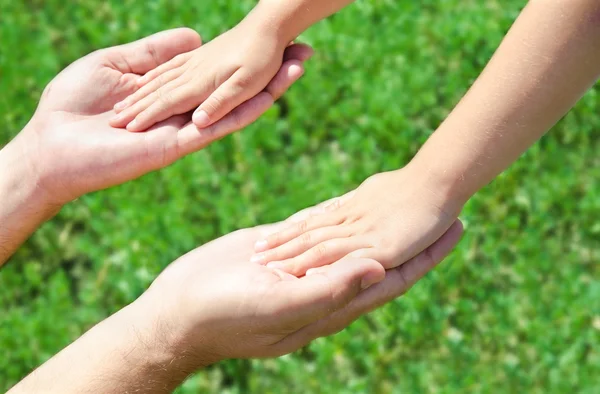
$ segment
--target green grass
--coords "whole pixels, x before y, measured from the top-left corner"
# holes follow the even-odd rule
[[[514,0],[471,1],[467,0],[403,1],[363,0],[303,35],[318,50],[304,77],[279,104],[252,127],[166,169],[120,187],[88,195],[66,207],[59,216],[41,228],[0,273],[0,390],[6,389],[98,321],[137,297],[163,267],[186,251],[237,228],[279,220],[302,208],[352,189],[370,174],[403,166],[447,114],[477,76],[525,2]],[[203,371],[186,382],[179,392],[334,393],[380,392],[449,393],[461,392],[595,393],[600,385],[600,139],[599,88],[593,89],[557,127],[502,176],[476,196],[462,213],[467,232],[459,247],[445,263],[403,298],[360,320],[333,338],[319,340],[298,353],[275,360],[226,362]],[[5,144],[27,122],[46,83],[68,63],[95,49],[130,41],[160,30],[183,25],[197,29],[207,41],[234,24],[254,3],[248,0],[183,1],[179,0],[119,1],[85,1],[31,0],[0,3],[0,141]]]

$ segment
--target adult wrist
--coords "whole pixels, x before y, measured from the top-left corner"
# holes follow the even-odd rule
[[[27,132],[24,131],[0,150],[0,167],[2,171],[0,175],[0,194],[2,198],[2,209],[0,213],[3,222],[1,226],[5,225],[10,216],[19,216],[16,220],[23,221],[22,215],[34,215],[41,221],[48,220],[59,212],[63,204],[54,201],[42,186],[42,180],[39,174],[33,167],[34,158],[24,144],[23,135]]]
[[[178,307],[165,302],[164,293],[155,293],[152,288],[144,294],[128,307],[127,319],[136,327],[136,331],[146,333],[143,341],[149,345],[147,350],[157,365],[168,363],[162,369],[169,369],[173,376],[178,376],[183,380],[189,374],[213,364],[222,360],[211,349],[210,344],[202,340],[204,334],[198,324],[190,324],[190,314],[185,311],[181,313]]]

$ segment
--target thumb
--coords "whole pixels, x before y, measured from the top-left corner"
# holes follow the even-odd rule
[[[385,271],[381,264],[372,259],[347,257],[333,264],[313,270],[310,274],[297,280],[279,282],[280,289],[276,289],[277,298],[272,300],[275,310],[285,311],[279,315],[281,323],[288,327],[295,327],[299,329],[320,319],[327,316],[344,307],[350,302],[363,290],[385,279]]]
[[[104,52],[110,59],[112,63],[121,73],[131,73],[142,75],[168,61],[180,54],[191,51],[199,47],[202,43],[199,34],[193,30],[188,28],[178,28],[157,33],[134,42],[111,48],[105,49]]]

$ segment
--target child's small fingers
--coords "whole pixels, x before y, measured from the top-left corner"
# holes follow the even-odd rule
[[[110,125],[114,127],[127,127],[128,130],[133,131],[133,130],[138,131],[144,130],[135,124],[131,126],[131,124],[137,116],[158,101],[164,102],[171,93],[170,92],[185,84],[185,82],[181,79],[177,79],[172,81],[168,84],[138,101],[133,104],[111,119]]]
[[[111,118],[109,121],[110,126],[120,128],[125,128],[128,124],[134,120],[136,116],[147,108],[152,104],[152,94],[128,107],[124,110]]]
[[[172,82],[180,78],[183,72],[179,69],[176,69],[159,75],[156,79],[142,87],[119,103],[115,104],[114,109],[116,113],[120,113],[134,104],[145,98],[154,92],[166,86]]]
[[[256,95],[260,90],[253,89],[254,85],[252,78],[246,75],[246,72],[238,70],[224,83],[217,88],[199,107],[193,115],[193,121],[197,128],[204,128],[209,126],[222,118],[238,106]]]
[[[152,81],[157,77],[162,74],[179,67],[186,63],[192,56],[193,52],[190,52],[178,55],[169,61],[148,72],[144,76],[140,77],[137,81],[138,86],[141,87]]]
[[[354,237],[329,240],[318,244],[304,253],[291,259],[268,263],[267,267],[284,271],[296,276],[304,276],[308,270],[324,266],[341,259],[352,252],[370,246],[364,238]]]
[[[261,264],[266,264],[273,261],[280,261],[289,259],[298,256],[317,245],[329,240],[349,237],[355,231],[352,226],[345,226],[333,226],[320,228],[307,232],[292,240],[277,247],[264,252],[253,255],[250,261]]]
[[[265,239],[258,241],[255,245],[255,252],[262,252],[277,247],[294,239],[309,231],[324,227],[335,226],[341,224],[344,220],[343,214],[325,214],[323,215],[313,216],[293,224],[289,227],[279,232],[268,235]]]
[[[157,91],[158,98],[148,107],[137,115],[133,121],[127,125],[127,130],[134,132],[142,131],[152,126],[157,123],[167,119],[174,115],[185,113],[193,109],[196,105],[195,101],[189,100],[194,96],[188,86],[181,86],[180,88],[164,92]]]

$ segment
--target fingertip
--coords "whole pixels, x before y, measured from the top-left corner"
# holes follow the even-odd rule
[[[126,126],[126,129],[131,132],[137,132],[142,130],[142,125],[140,121],[137,118],[132,121]]]
[[[311,268],[306,271],[305,276],[311,276],[317,274],[325,272],[323,271],[325,270],[321,267],[317,268]]]
[[[267,250],[268,248],[268,241],[263,239],[264,240],[260,240],[255,243],[254,248],[255,252],[262,252]]]
[[[127,102],[128,101],[124,100],[120,102],[119,102],[114,105],[113,109],[116,113],[120,113],[121,112],[126,108],[127,108]]]
[[[285,271],[285,269],[284,264],[277,262],[271,262],[266,265],[267,268]]]
[[[251,264],[252,263],[259,264],[264,264],[265,260],[265,255],[260,253],[255,253],[257,254],[252,255],[250,259]]]
[[[303,62],[308,60],[313,57],[313,56],[315,53],[314,49],[311,46],[305,45],[306,46],[302,46],[307,49],[304,49],[301,53],[301,57],[299,60],[303,61]]]
[[[382,265],[375,261],[373,262],[377,264],[373,264],[369,271],[362,277],[361,282],[361,290],[365,290],[370,287],[376,284],[381,282],[385,279],[386,275],[385,270]]]
[[[210,118],[206,111],[202,110],[198,110],[200,111],[197,111],[193,114],[192,121],[197,128],[204,128],[210,125]]]
[[[299,79],[304,74],[305,70],[302,65],[298,64],[291,64],[288,69],[288,77],[294,81]]]
[[[147,74],[143,76],[142,76],[137,79],[136,83],[138,87],[142,87],[147,83],[149,76],[148,78],[148,74]]]

